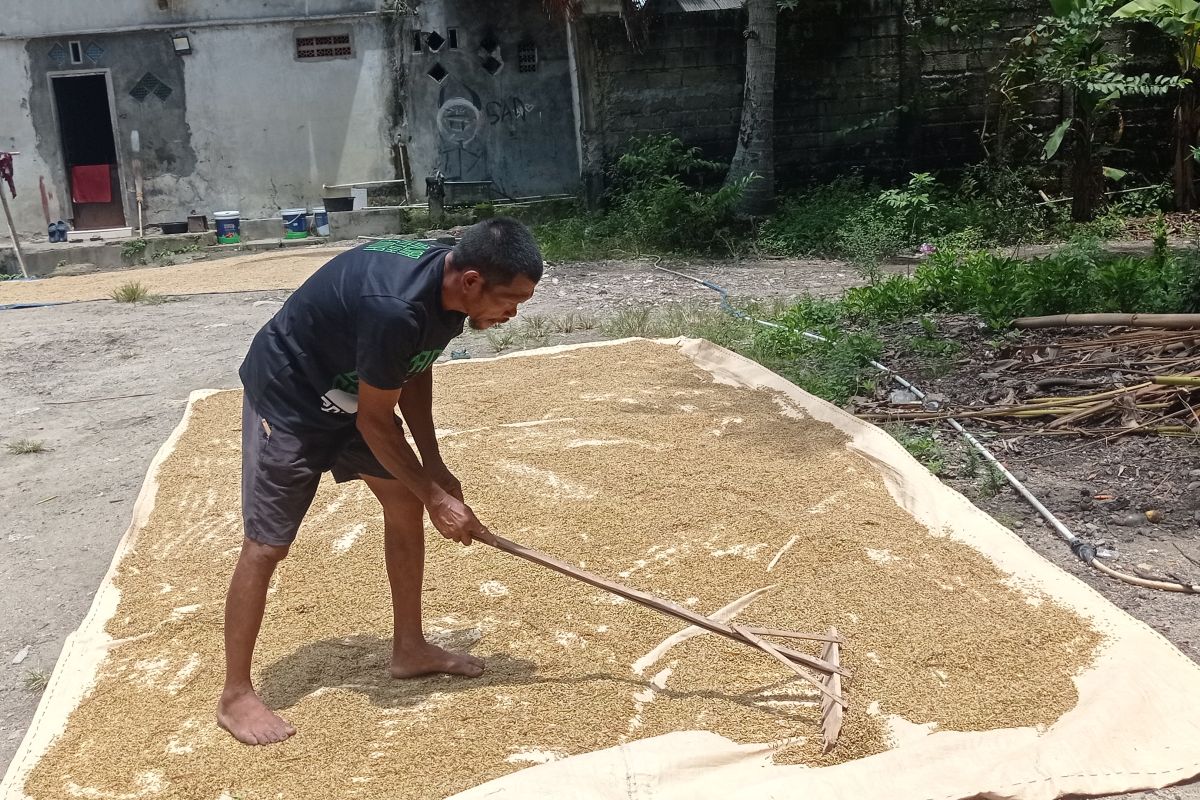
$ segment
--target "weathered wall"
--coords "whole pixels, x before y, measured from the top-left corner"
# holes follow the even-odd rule
[[[406,76],[405,133],[417,197],[425,194],[424,178],[439,168],[448,181],[492,181],[498,192],[513,197],[572,192],[579,181],[565,23],[550,20],[537,2],[500,4],[478,0],[462,0],[454,3],[424,3],[407,23],[410,29],[401,48]],[[458,47],[454,50],[448,42],[434,53],[426,43],[415,53],[411,41],[411,29],[448,38],[451,27],[457,31]],[[522,44],[536,47],[537,71],[520,72],[518,53]],[[492,74],[484,65],[490,55],[504,64]],[[447,73],[440,83],[428,74],[438,66]]]
[[[126,192],[126,219],[134,225],[131,132],[139,131],[145,184],[145,222],[182,221],[190,211],[240,210],[244,216],[272,216],[282,207],[319,204],[324,183],[395,178],[391,149],[393,122],[387,111],[394,86],[383,25],[371,18],[313,26],[273,23],[189,29],[193,53],[183,57],[174,54],[168,34],[158,31],[89,35],[82,42],[96,47],[85,65],[73,66],[54,56],[67,37],[0,41],[0,87],[8,97],[22,98],[14,113],[0,116],[0,147],[23,151],[17,163],[18,192],[15,215],[22,232],[44,231],[38,183],[41,177],[52,195],[51,216],[71,218],[69,194],[49,75],[102,71],[108,73],[115,108],[119,167]],[[294,37],[299,33],[327,31],[332,27],[352,33],[354,56],[343,59],[296,61]],[[130,93],[148,75],[165,90],[138,99]]]
[[[227,20],[248,20],[325,15],[344,16],[375,11],[380,7],[380,0],[257,0],[251,3],[244,0],[123,0],[13,0],[3,4],[3,12],[0,16],[0,37],[29,38],[83,33],[140,26],[159,26]]]
[[[997,106],[991,88],[997,77],[993,69],[1013,37],[1024,33],[1047,7],[1044,0],[998,0],[969,7],[981,17],[998,21],[972,35],[949,35],[932,24],[931,0],[812,0],[780,14],[777,40],[775,158],[778,179],[786,185],[856,169],[880,175],[959,166],[983,159],[980,131],[995,131]],[[621,21],[615,16],[587,16],[577,25],[580,46],[593,54],[586,66],[585,91],[591,114],[585,114],[586,172],[614,157],[632,136],[670,132],[721,161],[732,157],[739,122],[744,61],[744,11],[684,13],[668,0],[650,0],[647,41],[642,53],[633,52]],[[1149,173],[1159,167],[1170,103],[1127,101],[1125,144]],[[1048,86],[1049,97],[1034,108],[1043,124],[1057,119],[1061,101]],[[1131,38],[1153,60],[1154,38],[1142,32]]]
[[[721,12],[652,14],[648,20],[646,47],[642,53],[633,52],[622,21],[612,16],[585,17],[576,23],[578,46],[584,58],[585,101],[593,109],[584,132],[592,157],[585,169],[596,170],[615,155],[630,137],[671,132],[716,158],[731,158],[740,117],[745,48],[741,33],[744,14],[738,11]]]

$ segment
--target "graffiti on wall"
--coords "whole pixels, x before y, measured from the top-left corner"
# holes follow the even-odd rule
[[[487,147],[480,135],[484,118],[481,101],[477,93],[464,83],[458,82],[458,88],[451,87],[448,80],[439,93],[437,119],[439,167],[446,180],[490,180]]]
[[[513,123],[526,120],[534,110],[534,105],[523,102],[519,97],[513,96],[505,99],[491,101],[486,104],[485,109],[489,124],[495,125],[501,122]]]

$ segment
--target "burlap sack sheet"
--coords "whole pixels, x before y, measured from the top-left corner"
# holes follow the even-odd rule
[[[804,414],[833,426],[850,437],[850,446],[877,466],[897,504],[931,529],[940,529],[986,554],[1000,569],[1101,626],[1107,638],[1093,665],[1076,680],[1080,703],[1042,733],[1032,728],[911,736],[886,753],[826,768],[773,766],[769,745],[740,745],[709,732],[695,731],[672,733],[521,770],[454,796],[461,800],[567,796],[581,798],[659,800],[726,797],[915,798],[934,800],[973,797],[1052,798],[1070,794],[1102,794],[1165,786],[1200,774],[1200,669],[1155,632],[1107,602],[1101,595],[1042,559],[1015,536],[932,476],[887,434],[802,391],[758,365],[702,340],[665,340],[720,382],[750,389],[767,388],[784,394],[793,407],[780,413]],[[153,509],[156,471],[186,429],[192,406],[208,393],[194,393],[183,420],[151,464],[133,519],[84,624],[68,639],[32,725],[0,787],[0,799],[23,800],[25,777],[65,728],[70,714],[86,695],[111,642],[103,630],[119,604],[112,576]],[[578,348],[572,346],[514,355],[531,358]]]

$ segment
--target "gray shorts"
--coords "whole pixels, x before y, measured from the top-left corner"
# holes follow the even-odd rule
[[[322,474],[328,470],[339,483],[359,478],[364,475],[385,478],[393,477],[378,461],[353,424],[344,431],[314,431],[299,435],[272,425],[254,409],[248,397],[243,395],[242,431],[242,512],[246,537],[267,545],[280,546],[292,544],[314,497]]]

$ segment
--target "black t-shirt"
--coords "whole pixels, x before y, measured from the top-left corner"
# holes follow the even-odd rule
[[[308,278],[255,337],[239,371],[246,392],[258,413],[281,428],[331,430],[354,424],[359,378],[380,389],[399,389],[409,377],[429,369],[446,345],[462,332],[465,315],[442,308],[441,295],[445,259],[450,248],[409,240],[382,240],[337,255]]]

